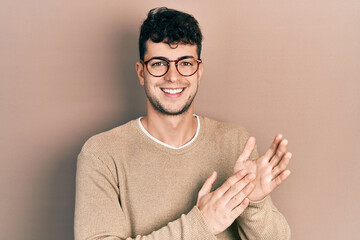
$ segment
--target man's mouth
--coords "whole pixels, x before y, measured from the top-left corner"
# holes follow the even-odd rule
[[[164,93],[173,95],[180,94],[185,88],[170,89],[168,88],[161,88],[161,89]]]

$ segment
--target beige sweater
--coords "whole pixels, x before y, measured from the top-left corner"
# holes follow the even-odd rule
[[[218,171],[218,178],[213,189],[218,187],[231,175],[234,163],[240,154],[249,135],[244,128],[231,124],[218,122],[204,117],[200,117],[200,129],[194,141],[180,149],[173,149],[156,142],[145,134],[136,120],[90,138],[85,144],[78,158],[76,181],[75,232],[75,240],[92,239],[124,239],[163,240],[238,239],[269,239],[273,240],[290,239],[290,232],[287,222],[272,203],[269,196],[260,202],[250,204],[237,220],[224,232],[216,236],[211,233],[199,210],[196,206],[197,194],[203,184],[213,171]],[[257,157],[257,152],[253,152],[252,158]]]

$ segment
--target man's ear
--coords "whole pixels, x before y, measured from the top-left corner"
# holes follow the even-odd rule
[[[136,70],[140,84],[140,85],[144,86],[144,65],[139,61],[137,62],[136,63]]]

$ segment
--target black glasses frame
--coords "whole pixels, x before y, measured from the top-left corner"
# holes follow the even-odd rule
[[[186,57],[182,57],[176,60],[170,60],[164,57],[154,57],[146,61],[141,60],[141,62],[145,65],[147,70],[150,74],[151,75],[155,77],[161,77],[167,74],[168,70],[169,71],[171,61],[172,62],[176,63],[175,64],[176,69],[179,74],[185,77],[189,77],[193,75],[197,72],[202,61],[201,59],[197,59],[193,57],[189,56],[184,56]],[[178,68],[178,62],[185,59],[193,59],[198,62],[197,67],[197,68],[194,72],[194,73],[187,75],[181,74]],[[148,68],[148,63],[154,59],[158,59],[167,62],[167,69],[165,73],[161,75],[155,75],[150,72]]]

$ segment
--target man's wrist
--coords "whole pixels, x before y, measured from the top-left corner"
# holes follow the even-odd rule
[[[204,218],[200,210],[197,206],[194,206],[192,210],[189,213],[190,218],[194,220],[198,225],[200,227],[199,230],[199,231],[203,230],[202,233],[206,238],[204,239],[212,239],[216,240],[217,239],[215,235],[212,232],[210,228]]]

